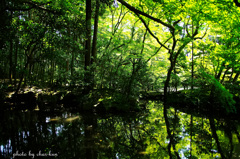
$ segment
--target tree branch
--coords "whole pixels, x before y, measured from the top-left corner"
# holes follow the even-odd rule
[[[161,20],[151,16],[151,15],[148,14],[139,10],[125,2],[124,0],[118,0],[121,4],[125,6],[130,10],[134,12],[135,14],[139,14],[144,16],[150,19],[163,25],[171,30],[172,30],[176,29],[171,25],[166,23]]]
[[[168,48],[163,44],[161,43],[159,39],[155,36],[149,28],[146,23],[143,19],[143,17],[142,19],[138,13],[136,13],[136,14],[142,22],[148,31],[157,41],[161,46],[168,50],[170,49]]]
[[[114,48],[109,52],[111,52],[120,48],[126,45],[124,44],[122,44]]]
[[[208,28],[208,26],[203,36],[202,37],[198,37],[194,38],[194,40],[199,39],[203,39],[205,36],[207,32]]]
[[[149,62],[151,59],[153,57],[157,54],[162,47],[162,46],[159,48],[158,49],[153,55],[152,54],[150,58],[148,58],[148,61],[147,59],[145,63]],[[165,44],[173,37],[171,37],[167,39],[164,43]]]

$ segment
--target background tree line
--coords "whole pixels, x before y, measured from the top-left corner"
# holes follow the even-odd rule
[[[107,89],[117,91],[126,98],[137,97],[140,91],[147,90],[164,91],[166,101],[167,100],[168,88],[177,89],[181,87],[192,87],[202,88],[193,96],[209,93],[209,97],[214,98],[221,102],[227,104],[232,110],[233,96],[239,96],[239,20],[239,5],[238,1],[227,0],[223,1],[195,1],[183,0],[179,1],[153,0],[126,1],[120,0],[116,1],[106,0],[70,0],[66,1],[60,0],[3,0],[1,4],[0,51],[1,62],[0,73],[3,80],[8,79],[9,84],[17,84],[16,93],[23,84],[43,86],[64,85],[70,85],[74,87],[84,87],[86,93],[93,89]]]

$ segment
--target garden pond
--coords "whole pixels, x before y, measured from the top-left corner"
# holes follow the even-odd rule
[[[76,112],[64,111],[52,113],[53,112],[29,111],[16,111],[6,110],[1,112],[0,119],[1,126],[0,129],[0,158],[58,158],[62,159],[71,158],[110,159],[108,158],[124,159],[147,158],[160,159],[169,158],[169,153],[168,146],[170,141],[165,123],[167,119],[170,124],[170,128],[174,141],[171,147],[171,155],[179,157],[183,159],[192,158],[206,158],[210,159],[219,158],[240,158],[240,125],[237,119],[225,119],[216,116],[212,118],[205,114],[181,110],[171,107],[168,110],[168,118],[164,119],[163,106],[161,102],[153,101],[147,101],[146,110],[139,112],[134,112],[114,114],[99,114],[92,112]]]

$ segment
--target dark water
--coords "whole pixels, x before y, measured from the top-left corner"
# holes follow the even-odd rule
[[[64,112],[56,114],[35,111],[31,112],[25,112],[7,111],[1,113],[0,121],[1,125],[0,130],[0,158],[38,158],[83,159],[87,158],[112,159],[112,158],[121,159],[147,158],[160,159],[169,158],[170,152],[175,159],[178,155],[182,158],[201,158],[205,159],[222,158],[240,158],[240,129],[238,121],[222,119],[209,119],[202,114],[194,115],[184,113],[173,108],[168,109],[168,120],[171,124],[170,128],[174,141],[169,152],[168,147],[169,143],[162,104],[160,103],[149,102],[147,106],[148,110],[144,112],[125,114],[100,116],[93,113],[76,113]]]

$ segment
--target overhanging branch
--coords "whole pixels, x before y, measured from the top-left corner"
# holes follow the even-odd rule
[[[163,25],[171,30],[174,30],[175,28],[169,24],[168,24],[157,18],[153,17],[150,15],[146,13],[141,11],[130,5],[123,0],[118,0],[121,4],[125,6],[130,10],[134,12],[135,14],[139,14],[144,16],[150,19]]]
[[[158,38],[154,35],[147,25],[143,18],[142,19],[138,13],[137,15],[144,25],[145,27],[148,31],[157,41],[161,46],[168,50],[170,49],[168,48],[163,44],[162,44]]]

